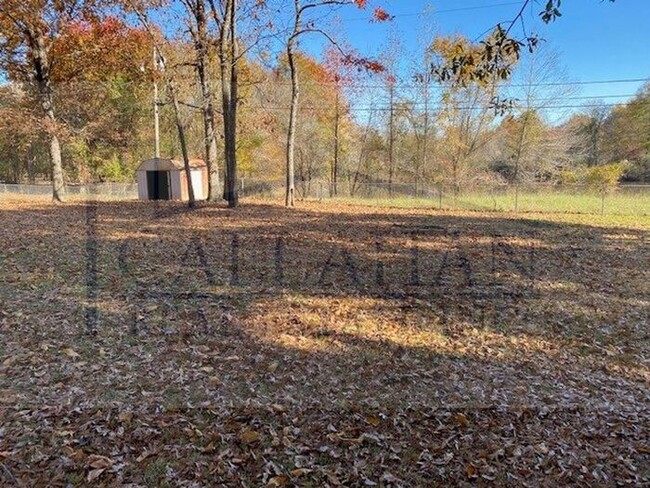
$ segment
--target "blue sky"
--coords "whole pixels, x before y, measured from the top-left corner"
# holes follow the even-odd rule
[[[606,0],[565,0],[562,4],[562,17],[552,24],[544,25],[537,15],[545,2],[538,1],[524,16],[526,28],[541,35],[548,47],[556,53],[558,65],[563,66],[570,80],[579,81],[650,78],[650,0],[618,0],[613,3]],[[404,77],[408,54],[418,50],[423,38],[435,35],[459,33],[474,39],[498,23],[512,19],[520,9],[521,1],[513,0],[438,0],[431,2],[423,0],[374,0],[376,5],[381,4],[396,18],[388,25],[370,24],[364,19],[369,13],[349,8],[341,9],[337,15],[341,20],[339,38],[346,38],[361,53],[375,55],[385,50],[387,37],[391,34],[400,40]],[[611,99],[612,95],[627,95],[635,93],[643,83],[614,83],[580,86],[579,96],[596,98],[607,96],[606,102],[624,101],[625,97]],[[313,38],[302,41],[302,47],[315,55],[322,48],[322,40]]]

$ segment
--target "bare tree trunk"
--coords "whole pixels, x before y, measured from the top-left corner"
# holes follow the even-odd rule
[[[371,109],[368,120],[361,143],[361,147],[358,160],[357,165],[352,182],[350,189],[350,196],[353,197],[356,193],[358,189],[358,179],[360,172],[361,167],[366,150],[366,145],[367,141],[372,125],[374,111],[371,107]]]
[[[224,192],[229,207],[233,208],[238,206],[237,170],[236,143],[237,100],[238,94],[238,54],[236,32],[236,21],[235,17],[237,0],[227,0],[225,16],[220,36],[220,64],[222,80],[222,98],[224,129],[224,149],[226,166],[225,170],[226,174]]]
[[[428,148],[429,126],[429,74],[426,74],[424,81],[425,84],[424,89],[424,119],[423,136],[422,147],[421,170],[423,174],[426,172],[428,161]],[[416,172],[416,195],[417,197],[419,175]]]
[[[36,45],[33,50],[33,59],[40,100],[49,128],[49,156],[52,176],[53,196],[54,201],[63,201],[65,195],[65,191],[60,143],[56,133],[57,131],[52,89],[50,77],[50,67],[47,50],[43,38],[39,36],[36,39]]]
[[[305,158],[302,150],[298,148],[298,162],[297,166],[298,176],[299,183],[302,191],[303,199],[305,198],[306,192]]]
[[[297,114],[299,98],[299,83],[296,63],[294,57],[294,51],[296,39],[293,35],[287,45],[287,52],[291,75],[291,103],[289,124],[287,140],[286,169],[286,182],[285,205],[292,208],[295,204],[294,160],[295,146],[295,138]],[[297,15],[295,32],[298,32],[300,20]]]
[[[22,170],[21,165],[22,167],[21,161],[20,159],[16,159],[11,161],[11,182],[16,184],[20,184],[21,182]]]
[[[338,183],[339,156],[340,148],[340,142],[339,138],[340,130],[340,111],[338,85],[335,99],[335,115],[334,138],[334,153],[331,179],[332,183],[331,190],[331,197],[336,196],[338,193],[337,183]]]
[[[202,93],[202,110],[204,130],[205,157],[208,170],[208,201],[217,201],[221,196],[221,192],[217,156],[217,145],[215,129],[213,96],[210,84],[208,65],[208,48],[207,23],[204,0],[196,0],[194,14],[196,21],[195,48],[197,55],[197,71]]]
[[[35,163],[36,157],[32,154],[33,148],[30,148],[27,159],[26,164],[27,168],[28,180],[29,184],[34,184],[35,182]]]
[[[520,163],[524,144],[527,131],[527,127],[529,119],[529,113],[527,112],[524,117],[524,119],[522,122],[522,126],[517,145],[515,157],[514,178],[513,178],[515,185],[515,201],[514,208],[516,213],[518,211],[519,197]]]
[[[460,186],[459,181],[459,177],[458,173],[460,162],[460,148],[456,155],[452,161],[452,180],[454,200],[455,205],[459,192]]]
[[[220,182],[217,155],[217,144],[215,131],[214,112],[212,105],[203,112],[204,120],[205,146],[206,161],[208,172],[208,201],[218,201],[222,196],[222,191]]]
[[[195,208],[196,204],[195,196],[191,176],[191,170],[184,128],[181,117],[180,108],[175,88],[173,82],[168,81],[168,88],[174,110],[175,120],[176,125],[180,142],[188,188],[188,197],[189,201],[188,204],[189,208]]]
[[[527,131],[527,127],[529,119],[529,115],[528,113],[524,116],[524,120],[522,122],[522,127],[519,136],[515,155],[514,178],[513,178],[516,185],[519,181],[520,169],[520,163],[523,152],[523,148]]]

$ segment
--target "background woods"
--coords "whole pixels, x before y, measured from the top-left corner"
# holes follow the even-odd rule
[[[481,183],[587,182],[591,168],[625,162],[619,176],[627,181],[646,182],[650,176],[650,85],[646,85],[625,102],[581,98],[580,84],[569,79],[554,53],[518,27],[518,12],[478,43],[463,37],[424,33],[421,52],[405,53],[391,40],[372,56],[354,52],[337,26],[339,12],[361,12],[371,23],[392,20],[379,3],[369,5],[365,1],[315,2],[182,0],[177,2],[63,2],[7,0],[0,9],[0,65],[5,83],[0,87],[0,180],[7,183],[52,181],[54,198],[62,199],[66,184],[133,180],[138,162],[154,154],[152,82],[163,74],[152,60],[153,39],[134,14],[146,15],[151,29],[164,41],[165,83],[156,104],[160,114],[160,150],[163,157],[183,157],[183,139],[187,158],[203,158],[209,164],[210,200],[225,199],[237,206],[240,177],[270,183],[285,181],[288,205],[318,185],[330,196],[354,195],[370,185],[382,185],[391,196],[396,185],[409,185],[417,196],[422,188],[443,184],[455,191]],[[541,14],[544,23],[555,19],[558,2],[550,2]],[[302,39],[321,37],[315,45]]]

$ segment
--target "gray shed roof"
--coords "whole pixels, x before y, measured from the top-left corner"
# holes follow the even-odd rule
[[[184,170],[184,163],[182,160],[163,158],[151,158],[153,159],[144,160],[139,166],[137,171],[165,171]],[[189,162],[191,168],[201,168],[206,167],[206,163],[200,159],[191,159]]]

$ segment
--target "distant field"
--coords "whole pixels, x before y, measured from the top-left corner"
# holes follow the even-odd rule
[[[526,191],[519,193],[517,209],[520,213],[532,212],[541,213],[572,213],[616,215],[650,216],[650,186],[640,189],[625,189],[606,194],[603,202],[602,195],[595,191],[590,192],[580,191],[573,192],[563,191],[540,191],[534,192]],[[515,192],[501,193],[473,192],[460,194],[456,197],[444,194],[441,200],[437,195],[426,198],[399,197],[391,198],[359,198],[351,199],[343,197],[338,200],[365,205],[390,206],[401,208],[427,208],[484,211],[515,212]]]
[[[616,189],[606,193],[604,199],[600,192],[580,187],[573,190],[565,188],[543,187],[534,190],[524,189],[519,193],[516,213],[554,213],[600,215],[620,215],[644,217],[650,217],[650,185],[622,185]],[[515,190],[504,190],[464,192],[455,197],[448,191],[443,192],[442,198],[434,191],[426,198],[395,195],[392,199],[387,197],[387,192],[383,188],[382,195],[364,196],[363,191],[354,197],[343,196],[332,199],[324,197],[321,202],[330,203],[345,203],[354,205],[405,208],[416,208],[487,212],[515,212]],[[90,199],[98,199],[104,201],[132,201],[137,199],[137,191],[132,185],[120,184],[103,184],[93,188],[94,193],[80,191],[81,187],[71,187],[67,199],[71,201],[84,201]],[[0,200],[47,200],[52,196],[49,185],[11,185],[13,191],[4,191],[0,184]],[[241,197],[254,200],[265,199],[279,202],[283,201],[284,190],[282,185],[276,186],[267,194],[257,194],[256,190],[246,187]],[[313,196],[307,200],[314,200]]]
[[[552,213],[508,214],[412,208],[364,206],[338,202],[306,202],[291,210],[254,200],[235,210],[205,204],[190,214],[182,204],[166,202],[95,202],[52,205],[45,201],[0,200],[0,486],[87,486],[483,486],[650,485],[650,342],[647,329],[650,318],[650,222],[647,217]]]

